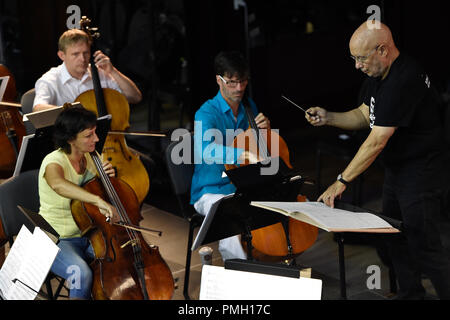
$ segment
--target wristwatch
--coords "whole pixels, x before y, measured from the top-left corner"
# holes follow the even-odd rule
[[[342,173],[338,175],[337,180],[344,184],[345,186],[349,186],[350,184],[351,183],[343,179],[345,178],[342,177]]]

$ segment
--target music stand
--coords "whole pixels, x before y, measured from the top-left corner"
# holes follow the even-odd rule
[[[23,137],[22,145],[19,151],[13,176],[16,176],[23,172],[30,170],[39,169],[42,162],[46,155],[55,150],[54,146],[53,135],[54,128],[53,124],[57,116],[62,111],[62,107],[27,114],[28,118],[36,128],[36,133]],[[97,119],[97,126],[96,133],[99,139],[99,140],[96,144],[96,149],[99,154],[101,154],[107,136],[109,131],[112,118],[110,114]],[[50,121],[47,119],[47,115],[54,120]]]
[[[56,244],[59,242],[59,238],[60,236],[57,232],[45,219],[45,218],[38,213],[36,213],[29,209],[23,207],[19,205],[17,205],[18,208],[24,215],[32,224],[33,226],[38,227],[47,234],[52,241]]]
[[[62,105],[61,107],[57,107],[34,112],[24,115],[24,120],[28,119],[31,122],[35,129],[39,129],[47,127],[53,126],[57,118],[62,111],[63,109]]]
[[[2,76],[4,77],[0,77],[0,101],[3,101],[3,97],[6,90],[7,85],[10,77],[8,76]]]
[[[338,257],[339,269],[340,287],[341,299],[347,299],[346,282],[345,262],[344,247],[344,242],[345,234],[346,233],[342,232],[335,233],[336,238],[335,239],[338,245]],[[346,210],[354,212],[368,212],[376,215],[385,220],[395,228],[399,230],[403,230],[403,225],[402,221],[387,217],[376,212],[372,210],[366,209],[344,202],[340,200],[336,199],[335,202],[335,208]],[[390,280],[392,286],[392,278]],[[391,278],[391,273],[389,277]],[[377,234],[378,236],[381,234]],[[395,278],[394,281],[395,284]]]
[[[293,171],[285,166],[284,162],[280,161],[280,170],[273,176],[267,176],[261,175],[259,170],[264,164],[259,163],[234,169],[226,172],[236,187],[236,192],[223,198],[219,201],[215,203],[210,212],[205,218],[193,244],[192,250],[196,250],[199,246],[239,234],[244,234],[247,239],[248,248],[247,253],[250,260],[252,259],[251,231],[257,229],[283,221],[285,217],[277,213],[248,205],[252,201],[266,199],[266,201],[295,201],[299,191],[303,183],[303,179],[295,175]],[[248,182],[253,180],[253,184]]]
[[[260,162],[239,167],[225,171],[226,174],[234,185],[235,185],[238,193],[255,194],[255,197],[262,192],[259,191],[255,192],[255,186],[269,186],[275,184],[280,184],[291,179],[296,176],[294,171],[292,169],[288,168],[284,161],[278,157],[274,157],[267,165]],[[270,168],[271,163],[279,164],[275,174],[264,174],[264,170]],[[256,188],[257,190],[261,188]]]
[[[54,150],[53,137],[53,126],[50,127],[42,128],[36,130],[35,134],[28,135],[23,137],[22,144],[17,159],[13,176],[18,176],[22,172],[28,171],[30,170],[39,169],[43,159],[48,154]]]

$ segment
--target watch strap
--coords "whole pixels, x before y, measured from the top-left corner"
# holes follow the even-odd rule
[[[342,176],[342,174],[339,174],[337,178],[337,180],[344,184],[344,185],[349,186],[350,184],[350,182],[346,181]]]

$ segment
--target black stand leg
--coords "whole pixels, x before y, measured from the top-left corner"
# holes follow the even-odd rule
[[[47,292],[47,297],[48,295],[49,300],[53,300],[55,299],[55,295],[54,297],[52,288],[51,284],[51,282],[50,278],[47,278],[45,281],[46,288]]]
[[[185,269],[185,276],[184,281],[183,294],[186,300],[190,300],[189,293],[189,286],[190,270],[191,260],[192,250],[191,250],[193,239],[193,234],[195,226],[191,221],[189,225],[189,230],[188,241],[186,258]]]
[[[338,244],[339,258],[339,262],[340,282],[341,298],[346,300],[347,299],[346,290],[346,284],[345,267],[344,246],[344,240],[342,234],[338,233],[336,233],[336,239]]]
[[[252,242],[252,236],[251,231],[248,225],[249,224],[246,224],[246,228],[245,239],[247,246],[247,259],[251,261],[253,260],[253,256],[252,253],[253,249]]]

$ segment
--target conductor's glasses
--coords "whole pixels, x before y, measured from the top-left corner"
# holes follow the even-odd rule
[[[242,84],[243,85],[247,84],[249,79],[248,78],[241,80],[238,81],[234,80],[225,80],[223,77],[219,75],[219,77],[228,87],[233,88],[237,87],[238,84]]]
[[[364,56],[356,56],[356,57],[351,55],[350,57],[356,62],[363,63],[365,63],[369,57],[375,53],[379,47],[381,45],[377,45],[370,53]]]

